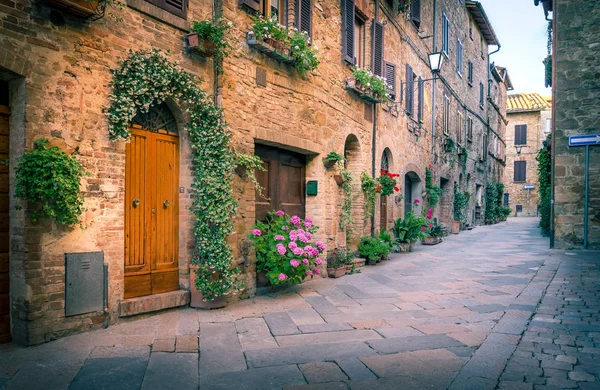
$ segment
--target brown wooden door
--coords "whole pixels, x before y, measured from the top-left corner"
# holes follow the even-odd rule
[[[387,206],[388,196],[380,196],[380,229],[382,230],[386,230],[387,228],[387,217],[388,213]]]
[[[133,137],[126,147],[125,233],[125,298],[141,296],[177,290],[179,286],[178,277],[178,204],[179,142],[176,136],[146,131],[134,127],[131,132]]]
[[[256,172],[257,178],[259,183],[264,189],[263,193],[268,199],[256,193],[256,220],[264,220],[268,212],[281,209],[290,215],[296,215],[302,218],[305,218],[305,173],[306,157],[300,154],[276,148],[263,145],[255,145],[255,154],[263,160],[263,166],[267,169],[263,172]]]
[[[5,162],[9,157],[9,108],[5,106],[0,106],[0,343],[5,343],[11,341],[10,326],[10,300],[9,277],[9,170],[8,166]]]

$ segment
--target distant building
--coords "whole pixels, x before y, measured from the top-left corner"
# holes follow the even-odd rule
[[[600,134],[600,63],[596,60],[600,56],[598,44],[598,27],[600,23],[600,2],[583,0],[534,0],[535,5],[542,5],[547,20],[552,20],[553,28],[552,78],[553,96],[552,178],[553,193],[552,226],[551,246],[558,248],[581,248],[600,249],[600,144],[589,147],[589,198],[586,206],[585,193],[585,174],[586,148],[581,146],[569,147],[569,137],[576,135],[589,135]],[[586,208],[588,217],[586,224],[585,217]]]
[[[506,133],[506,168],[504,172],[505,191],[504,196],[504,205],[511,208],[514,216],[534,217],[538,215],[538,194],[539,186],[537,170],[538,165],[536,159],[537,155],[552,127],[551,108],[551,99],[543,97],[536,93],[514,94],[508,96],[507,107],[507,116],[509,121]]]

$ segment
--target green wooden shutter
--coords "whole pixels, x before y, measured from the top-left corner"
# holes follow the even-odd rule
[[[384,27],[381,23],[374,21],[373,24],[373,31],[375,39],[375,46],[373,52],[373,68],[372,70],[374,74],[379,76],[383,76],[384,72]]]
[[[355,9],[354,0],[342,0],[341,6],[342,12],[342,52],[343,60],[353,65],[357,62],[354,56],[354,33]]]

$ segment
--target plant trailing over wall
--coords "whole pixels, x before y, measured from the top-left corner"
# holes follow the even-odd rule
[[[428,207],[434,210],[439,201],[439,198],[443,190],[438,186],[433,184],[433,178],[432,167],[431,163],[427,169],[426,167],[426,175],[425,179],[426,183],[426,190]]]
[[[453,216],[455,221],[459,221],[464,222],[466,221],[466,216],[464,212],[467,206],[470,195],[468,192],[465,193],[458,191],[454,193],[453,212]]]
[[[110,98],[111,104],[107,111],[109,126],[109,139],[114,140],[126,140],[130,139],[129,124],[137,112],[147,112],[152,105],[161,103],[168,99],[178,102],[187,113],[185,128],[188,132],[192,150],[192,170],[193,174],[192,193],[193,200],[191,210],[196,218],[193,232],[196,239],[196,252],[191,262],[199,265],[197,287],[205,299],[210,300],[229,293],[235,293],[243,287],[237,277],[238,269],[232,266],[232,250],[225,240],[233,229],[232,218],[238,206],[233,196],[231,182],[235,164],[234,154],[229,145],[231,137],[221,112],[198,86],[198,79],[179,68],[176,63],[171,62],[157,49],[148,51],[130,51],[128,58],[122,61],[119,68],[114,70],[110,85],[113,89]]]
[[[340,213],[340,220],[339,225],[340,229],[350,231],[352,230],[352,226],[354,223],[354,219],[352,215],[352,200],[353,182],[353,178],[350,171],[346,170],[344,166],[343,160],[339,161],[338,162],[339,173],[342,177],[343,183],[342,187],[344,192],[343,202]]]
[[[549,135],[544,143],[544,148],[540,149],[536,158],[538,165],[539,198],[540,226],[543,235],[548,236],[551,231],[551,221],[550,217],[551,209],[551,151],[550,147],[551,143],[551,135]]]
[[[368,69],[364,68],[354,67],[352,72],[356,83],[356,88],[371,94],[383,103],[389,102],[389,96],[390,88],[383,77],[374,74]]]
[[[191,30],[197,34],[201,42],[204,40],[211,42],[214,46],[215,53],[214,56],[214,62],[220,74],[222,71],[222,60],[229,55],[233,48],[231,40],[231,36],[229,32],[234,23],[224,20],[219,17],[216,22],[209,20],[200,21],[193,21]]]
[[[397,182],[395,178],[399,177],[401,175],[392,173],[388,171],[382,169],[380,172],[380,176],[376,179],[378,186],[376,190],[382,196],[386,196],[393,195],[394,191],[399,192],[400,190],[397,186]]]
[[[248,237],[252,241],[256,254],[256,266],[257,272],[265,272],[272,284],[289,284],[300,283],[308,276],[318,275],[320,271],[318,267],[323,261],[320,257],[325,248],[321,241],[313,241],[313,235],[318,229],[308,217],[303,220],[296,216],[288,216],[281,210],[269,214],[266,222],[257,222],[252,232]]]
[[[235,152],[235,160],[238,166],[242,168],[243,173],[244,174],[240,176],[246,176],[252,183],[255,189],[259,196],[263,198],[268,199],[268,197],[263,193],[264,189],[258,182],[256,175],[256,171],[266,171],[266,168],[264,167],[262,159],[258,156]]]
[[[39,139],[34,142],[33,149],[25,152],[19,160],[16,170],[16,180],[15,197],[27,201],[29,205],[31,220],[36,221],[42,218],[52,218],[58,223],[64,225],[72,225],[79,222],[79,218],[83,211],[84,200],[80,192],[80,183],[85,171],[81,164],[73,157],[68,155],[55,146],[48,146],[48,139]]]
[[[361,174],[361,188],[363,192],[366,199],[364,207],[365,213],[365,218],[371,218],[374,214],[376,197],[377,195],[377,186],[376,182],[368,173],[363,171]]]
[[[455,141],[450,136],[446,136],[444,139],[444,143],[445,151],[448,153],[450,153],[454,151],[456,147]]]
[[[334,151],[330,151],[325,158],[325,161],[330,162],[337,163],[338,161],[342,161],[344,160],[344,156]]]
[[[485,222],[489,224],[492,223],[496,223],[498,218],[499,213],[498,194],[498,187],[495,183],[490,183],[486,186],[485,201],[485,212],[484,214]]]
[[[460,163],[464,173],[466,170],[468,158],[468,152],[466,148],[462,146],[459,146],[461,152],[459,156],[460,156]]]

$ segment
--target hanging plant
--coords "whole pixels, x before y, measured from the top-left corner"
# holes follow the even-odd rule
[[[235,161],[237,165],[236,172],[242,177],[248,178],[252,183],[258,195],[263,198],[268,200],[268,197],[264,193],[264,188],[260,185],[256,176],[256,171],[266,171],[262,160],[259,156],[246,154],[242,153],[234,152],[235,156]]]
[[[44,218],[52,218],[58,223],[64,225],[73,225],[79,223],[79,218],[83,211],[84,200],[80,192],[80,183],[85,171],[80,163],[73,157],[68,155],[55,146],[48,146],[48,139],[39,139],[34,142],[33,149],[25,152],[19,160],[16,170],[16,178],[15,197],[27,201],[29,205],[30,217],[34,221]],[[20,205],[15,207],[20,210]]]
[[[196,252],[190,263],[198,265],[196,287],[207,301],[238,291],[243,287],[236,275],[239,271],[233,264],[232,250],[225,240],[233,230],[232,218],[235,214],[238,205],[233,196],[231,181],[235,166],[234,154],[229,146],[231,137],[221,112],[198,86],[199,82],[194,76],[179,68],[176,63],[170,62],[157,48],[149,51],[131,51],[126,59],[120,62],[119,68],[113,70],[113,78],[110,83],[112,90],[110,97],[111,104],[107,111],[109,126],[109,138],[114,141],[130,139],[129,124],[138,111],[146,113],[153,104],[160,104],[168,98],[178,102],[187,114],[185,128],[188,132],[192,151],[192,211],[196,218],[193,230],[196,241]]]
[[[232,21],[226,21],[219,17],[217,21],[205,20],[200,22],[193,21],[191,30],[194,32],[186,37],[191,50],[192,49],[203,55],[208,56],[214,55],[214,62],[220,74],[222,72],[222,62],[223,58],[227,57],[233,49],[231,36],[229,32],[233,25]]]
[[[365,218],[371,218],[374,214],[376,197],[377,193],[377,186],[376,182],[368,173],[363,171],[361,174],[361,188],[363,192],[366,199],[364,207],[365,213]]]
[[[352,231],[352,227],[354,223],[354,219],[352,215],[352,202],[353,180],[351,172],[345,169],[343,165],[343,161],[339,161],[338,164],[339,172],[342,177],[343,182],[342,186],[344,193],[343,202],[340,213],[340,219],[339,226],[341,230]]]
[[[395,178],[400,176],[399,174],[395,174],[388,171],[382,169],[380,172],[380,176],[376,179],[379,185],[376,189],[376,192],[380,193],[381,196],[387,196],[391,195],[395,192],[399,192],[401,190],[397,186],[397,182]]]

